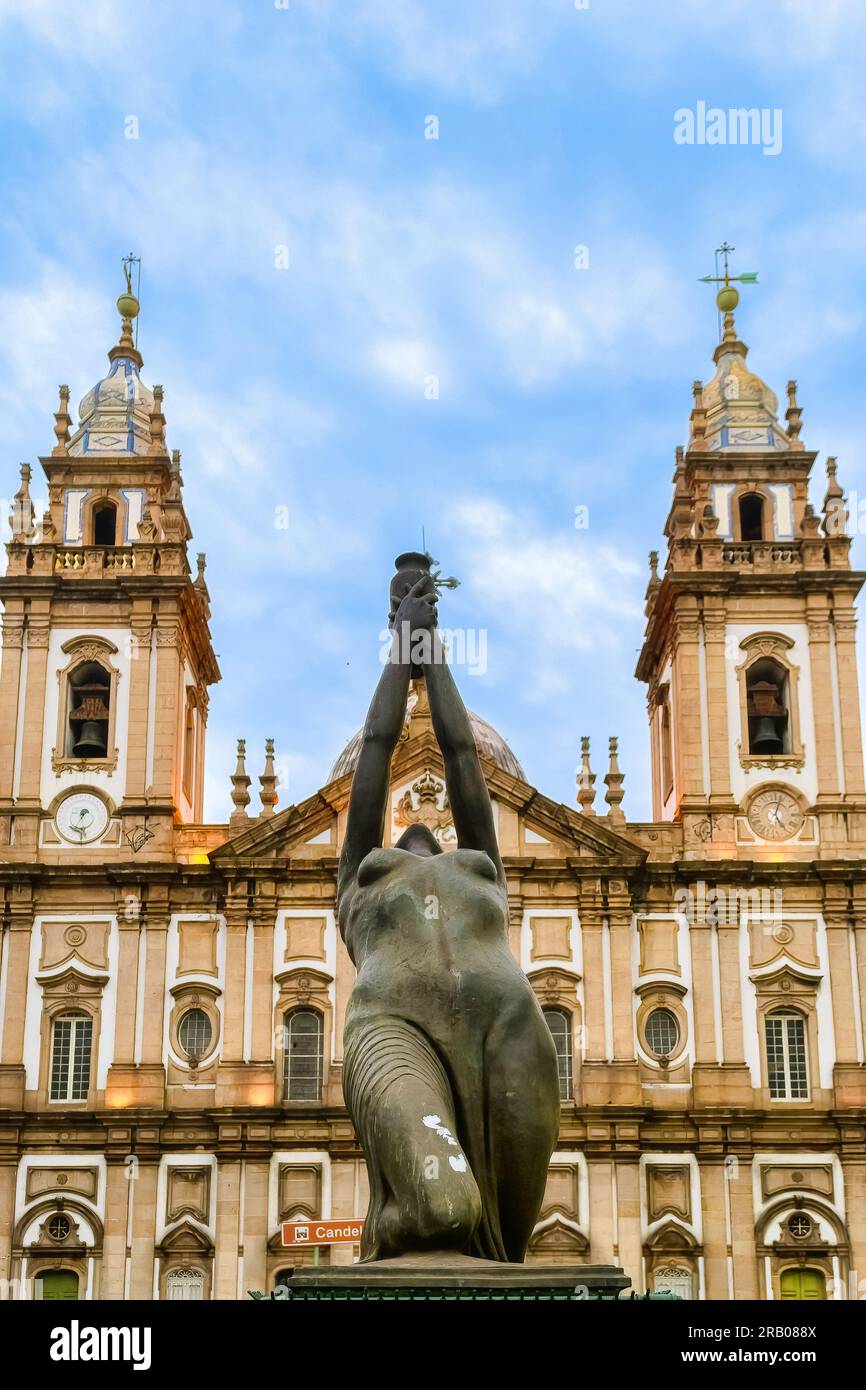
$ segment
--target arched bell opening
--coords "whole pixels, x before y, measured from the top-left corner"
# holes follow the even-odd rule
[[[111,674],[98,662],[89,661],[81,664],[70,674],[68,682],[67,735],[66,754],[75,758],[103,758],[107,757],[111,693]]]
[[[750,754],[763,755],[778,755],[791,752],[791,737],[789,713],[789,682],[787,669],[773,657],[765,657],[754,662],[746,671],[746,686],[749,750]]]
[[[93,545],[99,545],[113,547],[117,544],[117,508],[113,503],[106,501],[97,505],[92,514]]]
[[[765,540],[765,523],[764,519],[765,507],[764,498],[758,493],[746,493],[740,497],[738,506],[740,529],[740,538],[742,542],[758,542]]]

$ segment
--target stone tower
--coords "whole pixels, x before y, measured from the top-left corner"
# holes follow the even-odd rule
[[[162,387],[148,388],[140,378],[142,359],[132,335],[139,306],[128,286],[116,303],[122,319],[120,339],[108,354],[109,371],[81,400],[77,427],[69,414],[69,388],[61,385],[53,451],[40,460],[47,481],[48,507],[39,517],[30,493],[31,469],[24,464],[13,508],[7,570],[0,583],[4,608],[0,716],[8,734],[0,753],[0,839],[6,859],[94,860],[171,857],[173,825],[201,821],[208,687],[220,677],[209,634],[209,603],[202,555],[193,579],[187,555],[191,532],[184,510],[179,454],[167,451]]]
[[[804,447],[795,381],[788,382],[784,424],[778,417],[776,395],[747,365],[747,349],[735,329],[736,290],[728,286],[718,297],[725,314],[723,338],[714,351],[715,373],[707,384],[695,381],[689,444],[677,450],[672,504],[665,528],[668,546],[663,575],[659,579],[654,555],[646,605],[647,627],[636,674],[648,684],[654,819],[682,822],[685,856],[708,858],[809,859],[866,853],[866,804],[856,662],[854,601],[865,575],[851,570],[843,493],[837,481],[835,459],[827,459],[828,482],[820,513],[809,500],[810,475],[817,455]]]

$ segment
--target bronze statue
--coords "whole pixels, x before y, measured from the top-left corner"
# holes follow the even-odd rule
[[[365,1151],[371,1194],[360,1258],[366,1262],[429,1251],[521,1262],[537,1216],[559,1123],[559,1087],[555,1047],[533,991],[509,948],[507,886],[496,838],[492,808],[467,715],[436,630],[436,587],[426,555],[401,556],[392,590],[392,649],[369,710],[353,781],[338,883],[338,917],[357,975],[347,1014],[343,1081],[346,1102]],[[392,848],[382,848],[392,756],[403,727],[412,670],[425,678],[433,726],[442,754],[458,849],[445,853],[427,826],[411,825]]]

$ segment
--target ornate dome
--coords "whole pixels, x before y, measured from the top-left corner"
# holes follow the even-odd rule
[[[479,753],[495,762],[500,769],[525,782],[525,774],[520,763],[504,739],[490,724],[471,711],[467,711]],[[332,782],[353,771],[359,755],[363,733],[363,728],[351,738],[335,762],[327,780]],[[407,726],[411,724],[413,709],[411,692],[407,714]]]
[[[117,299],[122,318],[121,340],[109,351],[110,370],[82,399],[79,406],[79,424],[69,443],[68,452],[75,456],[105,454],[146,454],[151,446],[150,417],[154,409],[154,393],[142,382],[139,373],[143,362],[132,337],[132,318],[138,314],[138,301],[129,293]]]
[[[702,407],[706,414],[705,448],[717,450],[790,448],[790,440],[777,418],[778,400],[771,388],[746,365],[747,348],[736,336],[733,312],[727,312],[725,319],[725,334],[715,353],[716,373],[702,389]]]

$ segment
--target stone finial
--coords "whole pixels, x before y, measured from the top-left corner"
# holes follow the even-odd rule
[[[198,552],[197,557],[197,575],[193,583],[193,587],[198,594],[205,616],[209,620],[211,611],[209,591],[205,580],[206,556],[205,552]]]
[[[797,397],[797,381],[789,380],[787,384],[788,407],[786,411],[787,431],[791,441],[798,441],[802,426],[802,411],[798,404]]]
[[[672,539],[690,537],[694,521],[694,504],[686,483],[686,469],[685,456],[682,447],[678,446],[675,453],[676,462],[673,480],[674,494],[665,530],[666,535]]]
[[[593,805],[595,796],[594,784],[597,779],[590,766],[590,740],[589,736],[582,736],[581,741],[581,766],[577,776],[577,800],[584,815],[596,815]]]
[[[652,549],[649,553],[649,563],[650,575],[645,594],[645,617],[650,618],[654,609],[658,591],[661,585],[661,581],[658,574],[659,552]]]
[[[34,508],[29,489],[32,472],[30,464],[23,462],[20,466],[20,485],[13,499],[12,510],[9,520],[12,541],[25,542],[32,540],[35,535],[34,516]]]
[[[55,422],[54,431],[57,442],[52,451],[52,455],[65,455],[68,451],[68,443],[73,422],[68,410],[70,394],[70,389],[68,385],[62,383],[59,387],[59,407],[54,416]]]
[[[273,816],[278,800],[277,785],[278,781],[274,766],[274,741],[271,737],[265,741],[265,754],[266,758],[264,772],[259,776],[260,786],[260,798],[263,808],[259,815],[263,818]]]
[[[150,439],[149,454],[159,456],[164,456],[166,452],[166,445],[165,432],[166,422],[163,410],[164,391],[162,385],[155,385],[153,389],[154,408],[150,413]]]
[[[235,771],[231,778],[232,786],[231,798],[235,808],[230,817],[230,824],[235,825],[246,823],[249,819],[247,810],[250,800],[249,787],[252,780],[246,772],[245,759],[245,739],[238,739],[237,746],[237,761]]]
[[[617,759],[618,739],[610,736],[609,743],[609,769],[604,779],[606,785],[605,800],[609,806],[608,819],[613,822],[620,824],[625,824],[625,816],[621,808],[621,803],[624,797],[623,783],[624,775],[620,770]]]
[[[827,457],[826,468],[828,483],[823,503],[824,532],[828,536],[847,536],[848,513],[845,505],[844,492],[837,480],[837,461],[835,457]]]
[[[706,412],[703,402],[703,383],[699,380],[695,380],[692,387],[694,400],[694,405],[691,415],[691,429],[692,441],[698,449],[702,447],[706,436]]]

